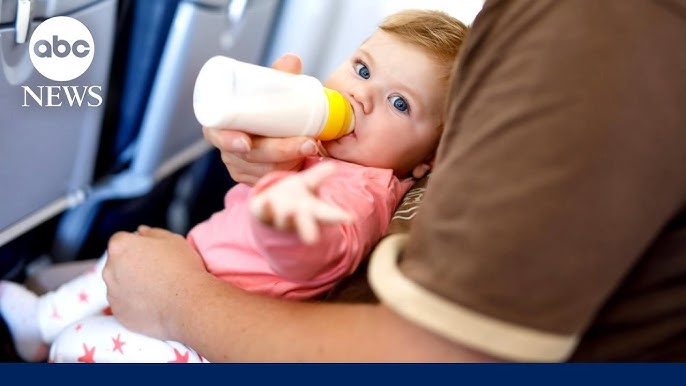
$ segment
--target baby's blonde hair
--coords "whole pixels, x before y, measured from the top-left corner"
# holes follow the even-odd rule
[[[379,29],[396,37],[405,42],[424,50],[435,59],[443,71],[442,77],[448,79],[458,56],[459,51],[468,33],[469,27],[457,19],[442,11],[419,9],[408,9],[390,15],[379,25]]]

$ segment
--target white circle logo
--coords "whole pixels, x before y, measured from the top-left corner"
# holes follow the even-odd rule
[[[70,17],[60,16],[47,19],[38,26],[32,35],[29,43],[30,59],[37,71],[47,78],[56,81],[69,81],[81,76],[91,65],[94,55],[94,40],[88,28],[78,20]]]

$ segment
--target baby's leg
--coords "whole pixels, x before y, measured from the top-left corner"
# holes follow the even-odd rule
[[[0,316],[6,325],[12,338],[15,349],[18,355],[23,361],[30,362],[37,362],[44,361],[47,356],[48,350],[48,346],[43,342],[39,327],[37,316],[37,303],[38,299],[36,295],[21,285],[13,282],[5,281],[0,281]]]
[[[98,261],[94,268],[62,285],[55,291],[49,292],[39,298],[37,306],[37,315],[41,332],[44,342],[50,344],[64,328],[72,323],[85,317],[101,313],[108,307],[106,286],[102,277],[102,272],[108,255],[105,253]]]
[[[47,346],[64,327],[81,318],[102,312],[107,306],[106,295],[106,288],[101,275],[107,256],[103,256],[92,270],[62,285],[56,290],[39,297],[24,287],[16,283],[8,282],[0,282],[0,314],[7,325],[12,336],[15,347],[20,357],[26,361],[40,361],[45,360],[47,353]]]
[[[100,315],[87,318],[72,324],[57,336],[50,350],[49,362],[76,363],[80,362],[93,363],[202,363],[207,361],[193,350],[184,345],[177,342],[159,340],[131,332],[124,327],[112,316],[104,316]]]

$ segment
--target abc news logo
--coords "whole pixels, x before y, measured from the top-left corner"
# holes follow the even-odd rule
[[[79,21],[70,17],[60,16],[48,19],[41,23],[33,33],[29,42],[29,57],[35,69],[46,78],[58,82],[66,82],[78,78],[91,66],[95,51],[94,40],[88,28]],[[78,106],[96,107],[102,105],[101,86],[46,85],[33,87],[27,86],[22,86],[24,92],[23,107],[36,106],[45,107]]]

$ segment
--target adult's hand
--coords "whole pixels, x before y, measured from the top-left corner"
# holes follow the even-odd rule
[[[317,154],[317,146],[315,141],[308,137],[272,138],[262,137],[228,129],[212,129],[204,127],[203,132],[205,137],[208,142],[219,149],[221,153],[221,157],[231,176],[235,181],[253,185],[259,178],[272,171],[281,170],[297,170],[301,168],[304,157]],[[291,73],[300,74],[302,65],[300,58],[292,54],[286,54],[272,63],[272,68]]]
[[[161,339],[173,339],[174,334],[170,319],[175,307],[175,298],[179,292],[186,288],[194,288],[193,280],[203,284],[207,279],[208,273],[199,255],[182,236],[162,229],[140,226],[137,233],[117,232],[111,238],[108,245],[108,259],[103,271],[103,277],[107,286],[107,297],[113,313],[121,323],[131,330]]]

